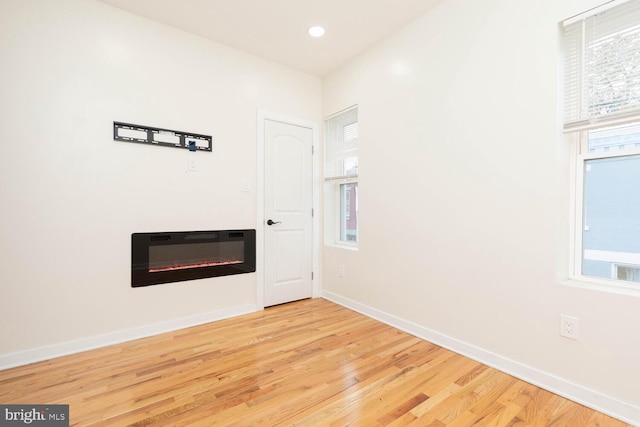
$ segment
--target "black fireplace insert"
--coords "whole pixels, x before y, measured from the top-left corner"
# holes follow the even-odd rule
[[[180,232],[134,233],[131,237],[132,246],[131,287],[137,287],[220,276],[256,272],[256,249],[254,228],[245,230],[227,230]]]

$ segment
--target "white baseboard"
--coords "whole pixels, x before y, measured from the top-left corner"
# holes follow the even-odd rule
[[[181,329],[254,312],[259,311],[255,305],[245,305],[223,309],[144,326],[66,342],[8,354],[0,354],[0,370],[28,364],[62,356],[111,345]]]
[[[494,368],[551,392],[635,426],[640,426],[640,407],[611,397],[571,382],[552,374],[540,370],[435,331],[344,297],[334,293],[323,290],[322,297],[338,304],[418,337]]]

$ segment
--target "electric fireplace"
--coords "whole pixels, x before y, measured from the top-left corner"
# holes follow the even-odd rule
[[[256,268],[255,229],[234,230],[144,233],[132,233],[131,238],[132,247],[131,278],[131,287],[137,287],[212,277],[255,272]]]

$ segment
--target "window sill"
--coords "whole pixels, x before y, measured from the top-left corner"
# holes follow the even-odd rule
[[[336,243],[325,243],[325,247],[327,247],[339,249],[343,249],[351,251],[357,252],[359,249],[357,245],[342,244]]]
[[[560,285],[566,286],[577,287],[577,288],[611,293],[628,296],[636,297],[640,297],[640,284],[635,285],[631,284],[621,283],[617,281],[587,277],[576,277],[561,281],[560,280]]]

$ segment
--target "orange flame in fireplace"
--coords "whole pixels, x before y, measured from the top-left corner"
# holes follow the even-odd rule
[[[227,260],[223,261],[215,261],[199,263],[168,266],[159,267],[153,268],[149,268],[149,273],[162,272],[169,271],[182,270],[186,269],[207,267],[216,266],[238,264],[240,264],[244,261],[238,260]]]

